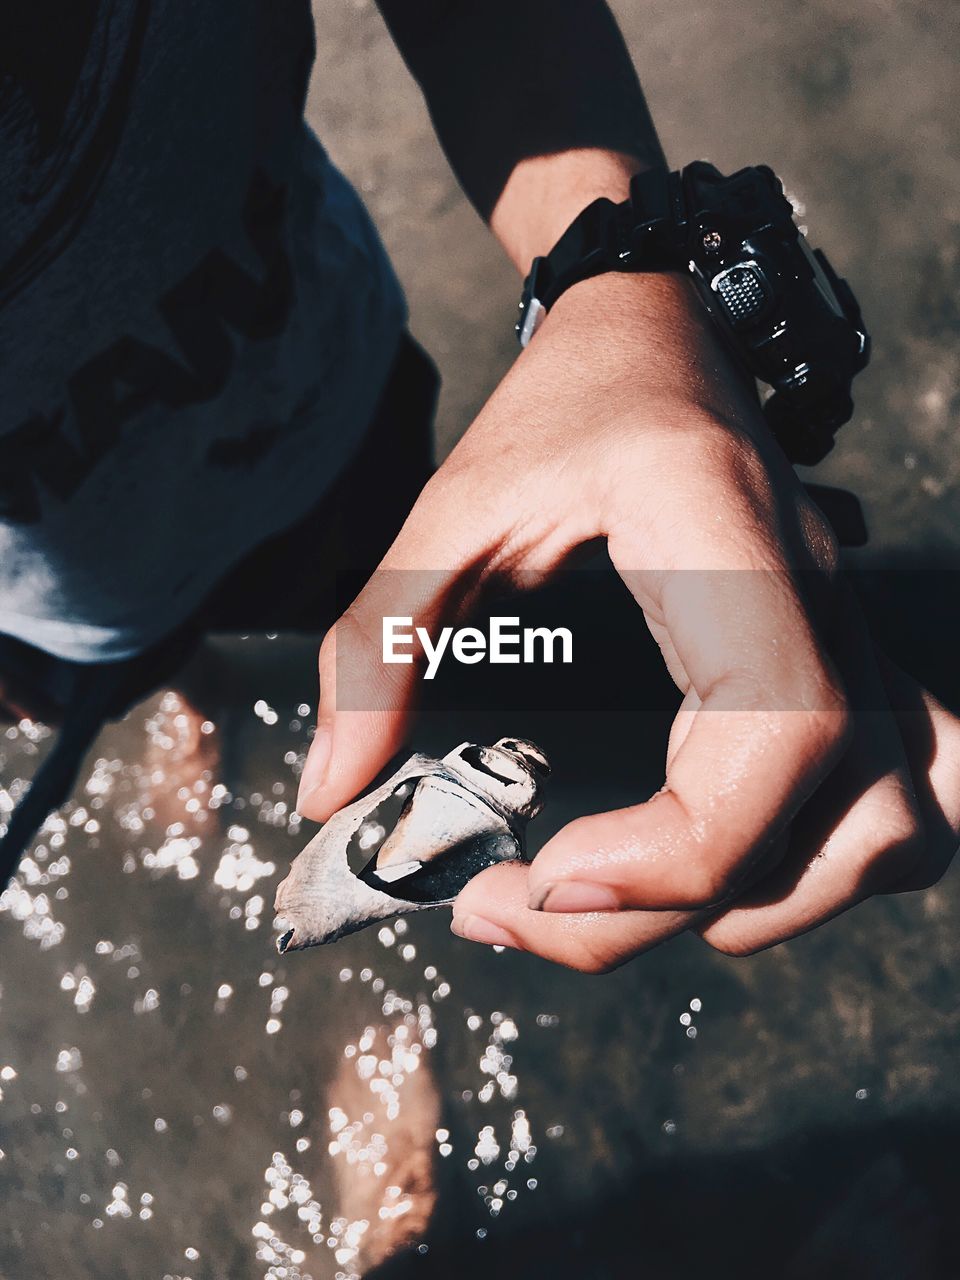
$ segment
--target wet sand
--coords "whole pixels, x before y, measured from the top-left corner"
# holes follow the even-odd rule
[[[874,901],[820,932],[748,961],[732,961],[685,937],[600,980],[567,973],[527,956],[494,953],[451,937],[442,911],[286,958],[276,954],[269,906],[273,887],[303,837],[288,827],[295,769],[309,735],[310,714],[298,706],[314,660],[309,639],[219,643],[222,682],[238,695],[215,713],[212,740],[224,747],[182,832],[146,815],[138,780],[145,741],[165,737],[157,698],[102,734],[73,801],[46,834],[29,916],[22,898],[3,917],[2,1063],[17,1073],[3,1084],[4,1274],[121,1277],[350,1276],[357,1259],[344,1242],[360,1177],[347,1158],[377,1134],[421,1153],[440,1199],[432,1221],[401,1265],[415,1275],[485,1274],[493,1259],[504,1275],[634,1275],[636,1257],[657,1277],[712,1263],[740,1276],[841,1265],[853,1232],[861,1268],[824,1273],[869,1276],[950,1273],[905,1270],[917,1246],[917,1224],[936,1253],[954,1228],[941,1209],[957,1183],[951,1153],[960,1097],[956,1073],[957,874],[929,894]],[[642,737],[612,766],[577,767],[579,725],[541,710],[526,717],[558,762],[559,786],[535,833],[535,846],[571,815],[655,788],[664,717],[651,711]],[[481,736],[501,714],[430,709],[422,745],[440,749],[465,725]],[[389,1096],[372,1094],[357,1070],[376,1028],[402,1038],[385,1075]],[[23,732],[4,741],[4,780],[33,767]],[[389,1207],[390,1177],[371,1175],[376,1208]],[[32,934],[39,918],[63,927],[52,946]]]

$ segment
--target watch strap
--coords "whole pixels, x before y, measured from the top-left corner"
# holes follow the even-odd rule
[[[516,330],[521,346],[526,347],[548,309],[573,284],[612,271],[658,271],[675,269],[684,265],[682,250],[683,200],[681,175],[653,168],[636,175],[631,182],[629,199],[620,205],[603,196],[585,207],[548,254],[535,258],[523,287]]]

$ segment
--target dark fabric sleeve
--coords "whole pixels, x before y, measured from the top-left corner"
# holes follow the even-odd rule
[[[578,148],[601,148],[627,153],[652,166],[665,162],[632,62],[616,22],[604,0],[378,0],[379,8],[404,59],[424,92],[437,135],[463,188],[481,215],[487,220],[515,165],[524,158]]]

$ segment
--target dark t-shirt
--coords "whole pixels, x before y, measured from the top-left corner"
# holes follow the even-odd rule
[[[356,448],[388,369],[404,319],[401,293],[363,206],[302,121],[313,48],[312,18],[304,0],[6,0],[0,7],[0,629],[62,656],[82,660],[114,659],[141,650],[188,615],[224,570],[261,539],[296,520],[321,496]]]

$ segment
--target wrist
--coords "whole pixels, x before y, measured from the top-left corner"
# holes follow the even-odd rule
[[[611,272],[576,283],[565,292],[548,312],[525,354],[525,358],[537,354],[581,372],[580,377],[607,388],[629,381],[637,393],[660,400],[676,396],[728,420],[757,416],[758,404],[754,382],[730,357],[686,274],[675,272],[625,273]]]
[[[628,198],[631,176],[648,167],[638,158],[621,153],[599,150],[573,150],[552,155],[531,157],[520,162],[513,171],[491,215],[491,228],[522,276],[526,276],[535,257],[548,253],[580,212],[596,199],[604,197],[618,203]]]
[[[654,272],[632,273],[610,271],[578,282],[564,291],[547,313],[538,333],[561,329],[571,332],[589,330],[606,340],[618,342],[630,336],[633,342],[657,342],[665,339],[688,340],[700,335],[706,328],[706,318],[690,281],[683,272]]]

